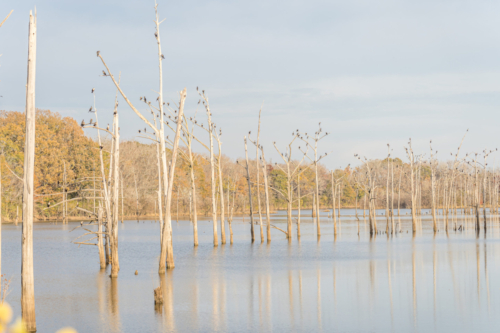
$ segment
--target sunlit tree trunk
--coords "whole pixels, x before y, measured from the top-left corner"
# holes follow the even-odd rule
[[[265,190],[266,215],[266,221],[267,241],[270,242],[271,240],[271,228],[270,207],[269,198],[270,200],[269,193],[269,187],[268,183],[267,166],[264,151],[264,149],[261,145],[260,147],[262,155],[262,165]]]
[[[103,210],[101,206],[100,207],[99,205],[97,214],[98,220],[98,228],[97,241],[99,256],[100,263],[100,267],[101,269],[105,269],[106,267],[106,263],[104,250],[103,243]]]
[[[25,125],[26,129],[24,155],[23,207],[22,246],[21,279],[21,301],[22,319],[28,331],[32,332],[36,331],[35,301],[34,288],[33,251],[33,228],[34,206],[34,176],[35,154],[35,86],[36,64],[36,39],[37,35],[36,20],[36,10],[34,17],[30,10],[29,29],[28,66],[28,71],[26,93],[26,120]]]
[[[220,204],[220,216],[221,238],[221,242],[222,244],[226,244],[225,226],[225,217],[224,196],[223,184],[222,167],[222,161],[221,142],[219,138],[218,143],[218,148],[219,152],[218,159],[218,168],[219,182]]]
[[[262,216],[261,206],[260,189],[260,183],[259,153],[259,144],[260,132],[261,118],[261,114],[262,108],[259,112],[259,119],[257,136],[256,147],[256,181],[257,201],[259,217],[260,230],[261,242],[264,242],[263,221]]]
[[[245,135],[244,140],[245,147],[246,167],[245,165],[247,176],[247,181],[249,197],[249,210],[251,229],[251,239],[252,243],[253,243],[255,239],[254,230],[253,209],[252,196],[251,188],[251,184],[249,168],[248,152],[247,145],[247,139]]]
[[[119,211],[119,152],[120,154],[119,145],[120,136],[119,131],[119,117],[117,112],[115,110],[113,125],[114,123],[114,129],[113,166],[113,192],[112,196],[113,200],[113,209],[112,218],[111,235],[112,233],[111,242],[111,277],[114,278],[118,277],[119,268],[118,247],[118,233]]]

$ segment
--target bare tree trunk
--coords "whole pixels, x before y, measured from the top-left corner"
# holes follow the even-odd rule
[[[139,222],[139,201],[138,194],[137,183],[135,169],[134,167],[133,172],[134,176],[134,180],[136,196],[136,214],[137,222]]]
[[[259,185],[260,180],[259,173],[260,173],[259,162],[259,143],[260,133],[261,117],[261,113],[262,109],[260,109],[259,114],[259,119],[257,136],[256,147],[256,179],[257,201],[259,217],[260,230],[261,242],[262,244],[264,241],[263,222],[262,217],[261,207],[260,188],[260,183]]]
[[[63,161],[64,168],[63,179],[63,208],[62,206],[63,214],[63,224],[67,222],[66,219],[67,218],[66,216],[67,208],[66,210],[67,202],[67,197],[66,178],[66,170],[65,161]]]
[[[228,213],[230,214],[228,219],[228,223],[230,232],[230,244],[233,244],[233,238],[232,223],[234,208],[234,199],[235,195],[233,191],[233,196],[232,205],[230,205],[230,198],[229,185],[228,187],[228,208],[231,207],[230,213],[229,211]]]
[[[100,263],[100,267],[101,269],[105,269],[106,267],[106,263],[104,250],[103,243],[103,236],[102,238],[103,232],[103,210],[101,206],[99,206],[98,209],[98,229],[97,240],[99,256]]]
[[[157,162],[158,184],[158,189],[157,196],[159,216],[160,230],[163,230],[163,225],[164,221],[163,218],[162,195],[163,191],[162,186],[162,175],[161,164],[162,166],[161,159],[161,147],[160,142],[159,133],[155,132],[157,153]],[[157,126],[156,119],[153,114],[154,123],[155,127]],[[160,240],[161,238],[161,233],[160,235]],[[135,178],[135,173],[134,176]]]
[[[263,174],[265,190],[266,212],[266,221],[267,237],[267,241],[270,242],[271,240],[271,220],[270,216],[269,199],[269,190],[267,174],[267,166],[265,157],[264,153],[264,149],[261,145],[262,161]],[[300,210],[299,212],[299,220],[300,218]]]
[[[487,229],[487,225],[486,206],[486,176],[487,172],[486,165],[487,167],[486,159],[486,155],[485,157],[484,167],[483,182],[483,192],[482,190],[483,204],[482,206],[483,210],[483,219],[484,217],[483,226],[484,232],[486,235]]]
[[[301,202],[300,183],[300,173],[298,173],[297,178],[297,195],[298,199],[297,210],[298,210],[297,217],[297,237],[299,238],[301,237],[300,226],[300,222],[301,206]]]
[[[194,170],[194,166],[192,153],[191,148],[191,141],[188,148],[189,152],[190,165],[191,165],[190,169],[191,185],[191,190],[193,206],[193,217],[192,219],[193,223],[193,227],[194,247],[198,246],[198,240],[197,219],[197,211],[196,192],[196,188]],[[192,140],[189,137],[188,140]]]
[[[93,196],[93,213],[96,214],[96,198],[95,181],[96,177],[95,176],[95,161],[93,164]]]
[[[123,186],[123,176],[122,172],[120,172],[120,176],[121,186],[120,185],[121,193],[121,223],[123,223],[124,219],[124,203]]]
[[[211,189],[212,203],[212,210],[213,232],[213,240],[214,246],[218,246],[217,224],[216,191],[215,169],[213,139],[213,125],[211,121],[211,111],[207,108],[208,125],[209,139],[210,144],[209,148],[210,154]]]
[[[335,198],[336,196],[335,189],[334,172],[333,169],[331,173],[332,179],[332,186],[331,184],[332,190],[332,207],[333,221],[334,231],[334,235],[337,235],[337,222],[336,215]]]
[[[390,147],[388,143],[388,150],[387,165],[386,194],[386,205],[385,209],[386,215],[386,234],[389,234],[389,226],[390,222],[389,211],[389,184],[390,166],[389,168],[390,162]]]
[[[245,148],[246,164],[247,180],[249,196],[249,207],[250,211],[249,213],[250,217],[251,231],[251,238],[252,244],[255,240],[254,230],[253,209],[252,197],[251,186],[250,176],[249,167],[248,153],[247,146],[247,139],[245,135],[244,140]]]
[[[394,159],[391,164],[391,212],[390,210],[391,215],[392,233],[393,235],[396,234],[395,224],[394,219]]]
[[[315,169],[315,188],[316,200],[317,230],[317,235],[318,239],[319,239],[321,235],[320,224],[320,209],[319,211],[320,203],[319,190],[318,169],[318,163],[317,148],[317,144],[318,140],[315,140],[315,147],[314,151],[315,157],[314,163]]]
[[[27,330],[31,332],[36,332],[35,300],[34,289],[33,254],[33,228],[34,206],[34,175],[35,153],[35,86],[36,64],[36,37],[37,33],[36,22],[36,10],[34,17],[30,10],[29,31],[28,70],[26,96],[26,128],[24,158],[23,206],[22,247],[21,286],[21,296],[22,318]]]
[[[159,273],[162,274],[165,272],[165,261],[167,269],[172,269],[175,267],[173,253],[171,218],[171,204],[173,183],[175,172],[175,168],[178,151],[178,147],[180,138],[180,133],[182,125],[182,121],[184,112],[184,105],[186,97],[186,87],[180,94],[179,108],[178,112],[176,132],[172,146],[172,151],[171,164],[169,174],[164,173],[164,180],[168,181],[168,187],[165,188],[166,192],[166,213],[164,226],[162,232],[161,249],[159,267]],[[167,174],[169,178],[167,179]],[[157,21],[158,23],[158,16]]]
[[[221,242],[222,244],[226,244],[225,226],[225,216],[224,197],[223,184],[222,167],[222,163],[221,142],[219,138],[218,143],[219,154],[218,159],[218,167],[219,181],[220,203],[220,211],[221,209],[220,216],[221,238]]]
[[[119,142],[120,138],[119,129],[119,118],[118,114],[115,109],[114,119],[113,123],[115,128],[114,129],[114,139],[113,160],[114,158],[113,167],[113,207],[111,233],[112,235],[110,244],[111,246],[111,278],[115,278],[118,277],[119,268],[118,247],[118,233],[119,211]]]

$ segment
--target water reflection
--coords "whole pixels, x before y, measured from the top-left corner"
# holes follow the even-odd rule
[[[156,270],[158,257],[157,229],[154,223],[137,224],[125,221],[120,231],[121,271],[118,279],[110,279],[107,270],[99,270],[97,251],[75,247],[67,241],[72,238],[61,224],[37,224],[35,230],[37,242],[35,246],[37,314],[39,330],[51,332],[65,325],[75,326],[80,332],[271,331],[305,331],[444,332],[490,331],[500,325],[500,319],[490,315],[500,311],[500,303],[495,301],[500,294],[500,267],[493,264],[500,249],[498,223],[492,223],[486,237],[476,238],[472,216],[469,222],[458,215],[450,216],[448,237],[444,231],[445,216],[439,214],[440,232],[435,235],[422,214],[417,235],[412,235],[410,217],[398,216],[396,228],[404,231],[388,237],[369,238],[366,220],[363,227],[349,210],[342,210],[342,230],[335,239],[332,218],[322,223],[322,238],[318,241],[311,218],[303,218],[301,222],[302,237],[288,242],[280,231],[273,229],[273,242],[249,244],[248,224],[237,218],[233,220],[234,245],[215,248],[211,245],[211,223],[199,220],[199,247],[192,248],[191,224],[181,221],[173,227],[176,268],[159,277]],[[6,274],[18,272],[20,255],[18,244],[21,226],[5,225],[3,236],[4,252],[10,254],[3,260]],[[19,281],[14,281],[8,300],[18,312]],[[159,307],[153,307],[153,290],[160,286],[164,303]],[[282,228],[286,222],[286,215],[273,215],[273,223]],[[456,222],[459,230],[452,230]]]

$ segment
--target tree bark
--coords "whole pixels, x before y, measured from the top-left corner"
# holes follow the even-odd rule
[[[271,240],[271,220],[270,216],[269,199],[269,190],[267,174],[267,166],[263,147],[261,147],[262,157],[262,162],[263,174],[265,190],[266,210],[266,221],[267,241],[270,242]]]
[[[120,138],[119,131],[119,118],[118,114],[115,109],[114,120],[114,130],[113,169],[113,194],[112,192],[113,204],[112,222],[111,231],[111,266],[111,278],[115,278],[118,277],[119,268],[118,247],[118,233],[119,211],[119,142]]]
[[[164,173],[164,180],[167,180],[168,186],[165,188],[166,192],[166,202],[165,221],[162,232],[161,249],[159,267],[159,273],[162,274],[165,272],[165,261],[167,269],[172,269],[175,267],[173,253],[172,238],[171,215],[171,203],[176,161],[178,153],[178,148],[180,137],[180,133],[182,126],[182,122],[184,111],[184,105],[186,97],[186,87],[180,94],[179,108],[178,112],[176,132],[172,146],[172,150],[171,165],[169,173]],[[169,178],[167,179],[167,174]]]
[[[98,249],[99,253],[100,267],[101,269],[105,269],[106,267],[105,252],[104,254],[103,239],[102,235],[103,233],[103,210],[101,206],[100,207],[99,205],[97,215],[98,213],[98,232],[97,237]]]
[[[35,153],[35,86],[36,64],[36,36],[37,32],[36,23],[36,10],[34,17],[30,10],[29,33],[28,64],[28,70],[26,96],[26,128],[24,158],[23,206],[22,247],[21,284],[21,298],[22,318],[27,330],[31,332],[36,331],[35,301],[34,288],[33,251],[33,228],[34,206],[34,175]]]
[[[249,196],[249,200],[250,208],[249,206],[250,211],[249,213],[250,217],[251,231],[251,238],[252,244],[255,240],[254,230],[253,209],[252,197],[251,186],[250,176],[249,167],[248,153],[247,146],[247,139],[245,135],[244,139],[245,149],[246,163],[247,181]]]

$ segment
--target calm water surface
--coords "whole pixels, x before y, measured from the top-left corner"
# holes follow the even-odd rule
[[[73,326],[80,332],[246,332],[250,331],[275,332],[333,331],[338,332],[481,332],[497,330],[500,325],[500,236],[497,222],[490,222],[487,236],[477,238],[472,229],[461,232],[450,231],[448,237],[442,230],[435,238],[427,226],[430,222],[424,220],[424,227],[416,237],[412,237],[407,211],[402,211],[402,233],[388,239],[384,234],[370,240],[367,234],[367,226],[362,217],[359,223],[352,215],[354,210],[342,210],[340,235],[334,241],[332,220],[322,211],[322,238],[317,241],[310,211],[303,211],[300,242],[295,237],[290,244],[279,230],[272,229],[273,242],[261,244],[258,226],[256,230],[257,241],[251,245],[248,219],[237,218],[233,223],[234,244],[213,248],[211,222],[206,220],[199,221],[200,246],[192,247],[192,225],[187,221],[173,222],[174,249],[176,268],[161,279],[157,273],[159,249],[159,224],[151,221],[127,221],[119,226],[120,276],[115,281],[109,278],[109,270],[100,271],[96,246],[78,246],[71,243],[82,231],[69,232],[80,223],[37,223],[34,229],[36,315],[38,332],[53,332],[64,326]],[[20,276],[21,226],[3,225],[3,273],[12,278],[11,292],[6,299],[20,316]],[[161,284],[164,288],[164,306],[155,310],[153,290]],[[286,211],[273,214],[273,224],[286,229]],[[385,229],[385,217],[379,216],[379,229]],[[466,224],[460,218],[458,224]]]

